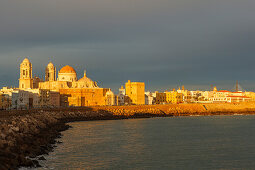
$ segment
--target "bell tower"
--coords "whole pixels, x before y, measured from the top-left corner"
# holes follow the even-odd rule
[[[56,68],[51,61],[47,66],[45,72],[45,81],[56,81]]]
[[[20,65],[20,71],[19,88],[22,89],[30,89],[28,88],[32,89],[33,87],[32,70],[32,65],[28,59],[26,57]]]

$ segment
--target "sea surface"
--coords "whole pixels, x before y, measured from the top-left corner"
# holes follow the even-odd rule
[[[69,123],[73,128],[63,132],[63,137],[59,140],[64,143],[58,145],[54,152],[44,157],[48,160],[40,162],[44,166],[39,169],[153,169],[157,170],[168,169],[193,169],[197,170],[202,169],[255,169],[255,115],[235,115],[233,116],[205,116],[183,117],[154,118],[144,119],[115,120],[93,121]]]

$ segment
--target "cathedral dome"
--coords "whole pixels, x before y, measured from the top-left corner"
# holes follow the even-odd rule
[[[97,83],[93,81],[89,78],[85,76],[84,77],[78,80],[76,85],[74,86],[77,86],[79,88],[97,88],[98,87]]]
[[[77,81],[77,76],[76,71],[72,67],[67,65],[67,66],[64,67],[59,71],[58,78],[59,81],[63,81],[72,82]]]
[[[72,67],[68,65],[66,66],[65,66],[58,72],[61,73],[75,73],[76,75],[76,72],[73,67]]]

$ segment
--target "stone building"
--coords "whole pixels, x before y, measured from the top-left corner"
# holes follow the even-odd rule
[[[51,62],[46,66],[45,71],[45,81],[44,81],[37,77],[32,78],[32,65],[27,58],[23,60],[20,66],[20,70],[19,89],[22,90],[18,95],[19,99],[23,94],[26,98],[21,102],[17,102],[17,105],[20,105],[20,107],[24,107],[31,108],[31,106],[36,107],[39,105],[35,102],[37,97],[31,97],[31,93],[36,94],[30,91],[33,90],[38,90],[38,95],[40,99],[39,106],[42,107],[56,107],[63,106],[61,107],[74,106],[83,106],[106,105],[107,100],[106,93],[111,89],[106,89],[98,87],[97,83],[88,78],[85,70],[84,75],[81,79],[77,79],[77,74],[74,68],[68,65],[61,68],[57,75],[57,70],[53,63]],[[28,93],[24,92],[27,91]]]
[[[142,82],[131,82],[129,79],[128,81],[125,85],[125,92],[128,97],[129,97],[130,101],[127,103],[131,104],[140,105],[144,105],[145,103],[145,84]]]
[[[11,100],[8,95],[4,94],[0,92],[0,110],[5,110],[10,108],[11,106]]]
[[[155,93],[156,95],[155,100],[155,104],[166,104],[166,93],[162,92],[160,92],[156,91]]]
[[[114,93],[110,90],[108,91],[107,92],[105,97],[106,101],[106,105],[111,106],[118,105],[118,96],[114,95]]]
[[[149,92],[145,92],[145,105],[150,105],[155,104],[155,100],[152,93],[148,91]]]
[[[166,96],[166,103],[170,103],[175,104],[182,103],[183,101],[183,95],[182,93],[178,93],[174,88],[172,91],[167,91],[165,92]]]
[[[50,107],[50,108],[55,107],[60,107],[60,96],[59,92],[49,91],[51,90],[37,89],[26,89],[24,90],[16,90],[12,92],[12,101],[11,99],[12,107],[10,108],[15,109],[29,109],[33,108]]]
[[[119,88],[119,93],[117,97],[118,97],[118,105],[128,105],[130,101],[130,99],[126,94],[125,89],[122,85],[120,89]]]

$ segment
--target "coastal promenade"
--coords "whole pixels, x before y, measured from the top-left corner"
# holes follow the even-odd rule
[[[184,116],[207,115],[222,115],[245,114],[255,114],[255,105],[254,101],[249,103],[214,104],[188,104],[154,105],[128,106],[111,106],[93,107],[52,109],[41,109],[24,111],[0,111],[0,169],[17,169],[22,166],[39,167],[38,159],[42,160],[45,158],[41,155],[51,152],[58,142],[58,140],[61,136],[61,132],[71,127],[65,123],[76,121],[108,120],[118,119],[137,118],[172,116]]]

